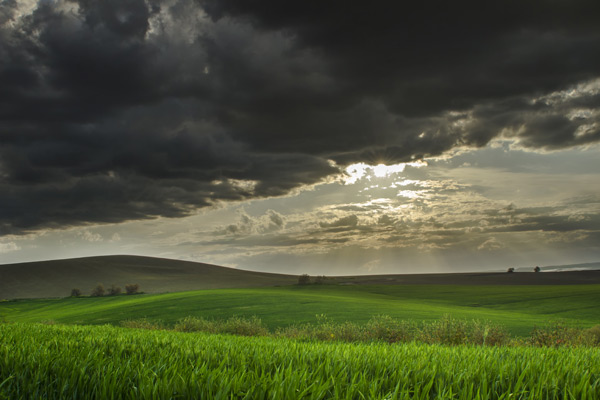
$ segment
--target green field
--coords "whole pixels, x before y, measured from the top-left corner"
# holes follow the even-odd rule
[[[599,347],[541,347],[525,346],[535,326],[546,326],[551,321],[561,321],[572,326],[586,328],[600,324],[600,285],[367,285],[316,285],[204,290],[158,294],[0,301],[0,325],[0,399],[59,398],[119,398],[294,399],[513,399],[600,399],[600,351]],[[289,339],[280,334],[261,337],[250,337],[157,330],[152,331],[111,326],[130,320],[162,321],[169,328],[187,316],[222,321],[232,316],[259,317],[269,330],[305,323],[315,323],[321,314],[342,329],[346,322],[365,324],[375,315],[384,315],[417,323],[435,321],[446,315],[462,320],[481,320],[504,326],[512,335],[520,337],[504,346],[435,345],[413,342],[389,344],[383,339],[369,339],[361,343],[342,343],[343,335],[332,335],[332,342],[301,338]],[[545,342],[553,346],[566,339],[564,335]],[[34,324],[43,321],[52,321],[63,325]]]
[[[494,399],[597,399],[600,394],[600,351],[596,348],[545,348],[449,346],[414,344],[389,345],[382,343],[360,344],[301,342],[295,340],[138,330],[104,326],[53,326],[26,324],[0,324],[0,398],[20,399],[37,398],[168,399],[173,398],[222,399]]]
[[[121,321],[142,318],[161,320],[168,326],[187,316],[221,319],[233,316],[258,316],[271,329],[306,322],[315,322],[315,315],[324,314],[335,322],[349,321],[363,323],[375,315],[385,314],[398,319],[418,321],[430,321],[450,313],[454,318],[486,320],[505,326],[513,335],[527,336],[534,326],[546,325],[550,321],[560,320],[581,327],[589,327],[600,323],[600,285],[524,286],[462,286],[440,285],[395,285],[351,286],[312,285],[246,289],[220,289],[162,294],[109,297],[17,300],[0,302],[0,319],[12,322],[37,322],[50,320],[70,324],[117,324]]]

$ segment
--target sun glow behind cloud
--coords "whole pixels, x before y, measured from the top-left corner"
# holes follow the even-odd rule
[[[391,175],[403,172],[407,166],[418,168],[426,166],[428,165],[425,161],[417,161],[415,162],[403,163],[388,165],[383,164],[371,165],[364,163],[357,163],[347,166],[344,171],[345,172],[344,183],[347,184],[354,184],[363,179],[370,180],[374,178],[383,178],[391,176]]]

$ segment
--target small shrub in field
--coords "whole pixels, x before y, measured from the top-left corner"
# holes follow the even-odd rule
[[[337,341],[350,342],[363,341],[365,337],[364,330],[360,325],[347,321],[340,324],[327,323],[314,326],[310,326],[310,334],[313,339],[323,341]]]
[[[600,325],[595,325],[594,327],[587,329],[583,332],[583,334],[586,338],[589,345],[596,346],[600,346]]]
[[[367,324],[365,334],[368,339],[385,341],[389,343],[402,342],[409,342],[413,340],[415,335],[416,326],[407,321],[400,321],[386,315],[379,315],[370,319]]]
[[[567,326],[564,322],[555,322],[545,327],[534,327],[529,339],[529,344],[534,346],[545,347],[575,346],[586,345],[588,337],[585,331],[583,330]]]
[[[138,293],[139,289],[139,285],[137,284],[128,284],[126,285],[125,286],[126,294],[129,295],[130,295]]]
[[[121,288],[117,286],[113,285],[112,285],[109,290],[108,293],[110,296],[120,295],[121,293]]]
[[[274,336],[290,338],[302,341],[333,341],[354,342],[367,340],[367,338],[364,327],[352,322],[346,322],[338,324],[334,323],[322,321],[316,325],[310,324],[293,325],[282,328],[278,328]]]
[[[509,343],[510,339],[510,335],[504,327],[487,322],[473,321],[471,324],[469,343],[480,345],[495,346],[505,345]]]
[[[82,294],[81,290],[77,288],[73,288],[71,292],[71,297],[80,297]]]
[[[289,325],[291,326],[277,328],[275,332],[275,337],[283,337],[303,341],[310,341],[315,339],[312,334],[313,328],[311,325],[305,324],[300,325]]]
[[[266,327],[262,324],[262,320],[255,316],[248,318],[234,316],[225,321],[219,329],[221,333],[226,333],[244,336],[265,336],[269,334],[269,332]]]
[[[184,318],[179,320],[175,325],[173,329],[176,331],[185,332],[199,332],[218,333],[218,322],[190,316]]]
[[[421,328],[417,336],[417,340],[425,343],[436,344],[457,345],[469,343],[469,327],[467,321],[452,318],[448,315],[444,315],[441,319],[424,325]]]
[[[104,287],[100,282],[93,290],[91,294],[92,297],[99,297],[104,296],[105,292],[105,288]]]
[[[350,342],[365,341],[366,337],[365,331],[364,327],[352,322],[347,321],[340,324],[333,325],[333,335],[332,340]]]
[[[121,321],[120,326],[127,328],[142,329],[155,330],[160,330],[165,329],[164,324],[159,320],[150,320],[146,318],[140,318],[142,319],[129,320]]]

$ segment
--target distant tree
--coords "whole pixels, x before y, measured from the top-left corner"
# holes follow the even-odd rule
[[[99,297],[104,296],[105,292],[105,288],[104,287],[100,282],[93,290],[91,294],[92,297]]]
[[[513,267],[509,267],[511,268],[508,268],[507,273],[514,273],[514,269],[515,270]]]
[[[298,284],[301,285],[306,285],[310,284],[310,276],[307,274],[303,274],[298,277]]]
[[[112,296],[113,296],[121,294],[121,288],[113,284],[110,288],[108,294]]]
[[[325,281],[326,277],[322,275],[315,277],[315,279],[314,283],[317,284],[321,284],[325,283]]]
[[[81,290],[77,288],[73,288],[71,292],[71,297],[80,297],[82,294]]]
[[[541,268],[538,266],[537,265],[534,269],[534,273],[535,271],[536,273],[541,271]]]
[[[126,294],[129,295],[135,294],[138,293],[139,287],[139,285],[137,284],[128,284],[126,285],[125,286]]]

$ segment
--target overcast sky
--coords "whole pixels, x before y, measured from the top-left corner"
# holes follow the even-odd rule
[[[317,274],[393,273],[486,270],[600,261],[600,5],[599,1],[397,2],[241,0],[5,0],[0,3],[0,263],[108,254],[135,254],[200,261],[253,270]]]

